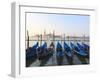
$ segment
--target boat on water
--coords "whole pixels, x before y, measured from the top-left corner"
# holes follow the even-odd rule
[[[38,41],[34,46],[27,49],[26,52],[26,60],[34,58],[32,59],[35,59],[37,58],[37,53],[38,45]]]
[[[56,47],[56,51],[57,63],[58,65],[62,65],[63,62],[64,52],[63,52],[61,44],[58,42]]]
[[[86,52],[89,54],[89,52],[90,46],[84,43],[82,43],[83,46]]]
[[[77,46],[79,46],[81,50],[84,50],[84,46],[77,42]]]
[[[37,58],[37,52],[38,46],[38,42],[32,47],[28,47],[30,48],[26,49],[26,67],[29,67]]]
[[[68,60],[69,64],[73,64],[73,53],[69,45],[65,42],[64,43],[64,52],[66,56],[66,57]]]
[[[50,58],[51,55],[52,57],[54,49],[52,48],[47,48],[47,43],[45,41],[44,44],[40,47],[38,49],[38,58],[39,60],[43,60],[49,58]]]
[[[45,41],[44,44],[38,48],[38,59],[40,60],[44,59],[47,54],[47,43]]]
[[[70,44],[74,52],[81,57],[88,57],[88,54],[78,46],[77,46],[71,42],[70,43]]]
[[[83,44],[77,43],[77,45],[82,50],[89,55],[89,46],[83,43]],[[84,45],[83,45],[84,44]]]
[[[72,57],[73,55],[70,47],[65,41],[64,43],[64,50],[65,54],[69,57]]]

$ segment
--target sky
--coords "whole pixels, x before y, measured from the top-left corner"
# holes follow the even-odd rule
[[[70,36],[80,36],[84,35],[89,36],[89,18],[91,18],[87,15],[79,15],[65,14],[67,15],[61,14],[52,14],[36,13],[27,13],[26,18],[26,30],[28,30],[29,34],[29,36],[33,36],[37,34],[44,34],[44,29],[48,35],[48,33],[53,33],[53,29],[54,30],[56,35],[59,35],[64,34]]]

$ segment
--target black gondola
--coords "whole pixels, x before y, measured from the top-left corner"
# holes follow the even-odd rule
[[[37,57],[37,53],[38,43],[38,41],[34,46],[27,49],[26,52],[26,59],[36,58]]]
[[[47,49],[47,43],[45,42],[42,46],[38,48],[38,59],[41,60],[45,59],[48,55],[49,56],[53,55],[54,48],[51,48],[51,46],[53,46],[52,44],[49,49],[48,47]]]
[[[63,63],[64,52],[63,52],[61,44],[58,42],[57,45],[56,49],[57,53],[56,51],[57,63],[58,65],[62,65]]]
[[[85,46],[79,43],[77,43],[77,46],[87,54],[89,55],[89,46],[87,46],[89,45]]]
[[[28,47],[30,48],[26,49],[26,67],[31,66],[29,65],[37,59],[37,54],[38,42],[32,47]]]
[[[89,54],[90,47],[88,47],[90,46],[84,43],[82,43],[82,45],[87,53]]]
[[[47,45],[46,41],[43,45],[38,48],[38,58],[39,60],[43,60],[47,55],[48,54],[47,51]]]
[[[87,54],[86,54],[84,50],[83,50],[78,46],[74,45],[76,44],[70,43],[71,46],[74,51],[79,55],[83,57],[87,57],[89,55]]]
[[[67,44],[67,43],[64,42],[64,52],[66,56],[69,63],[69,64],[73,64],[73,53],[71,49]]]
[[[75,45],[76,44],[70,43],[71,46],[74,52],[80,60],[82,63],[83,64],[87,64],[87,62],[85,58],[88,58],[88,54],[84,52],[85,51],[80,49],[82,48],[78,48],[80,47]]]

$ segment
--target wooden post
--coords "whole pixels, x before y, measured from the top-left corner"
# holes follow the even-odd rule
[[[46,36],[46,41],[45,41],[47,44],[47,48],[51,47],[50,46],[50,40],[51,36],[50,38],[51,33],[48,33],[50,34]]]
[[[64,37],[63,40],[64,38],[63,43],[65,40],[65,35],[64,33]]]
[[[67,37],[68,44],[68,46],[70,42],[69,41],[69,34]]]
[[[83,34],[81,37],[81,43],[83,43]]]
[[[53,59],[54,61],[53,60],[54,64],[57,64],[56,52],[56,47],[55,36],[55,31],[53,31],[53,38],[54,50],[53,58],[55,59]]]
[[[53,31],[53,38],[54,50],[55,48],[55,31]]]
[[[42,33],[40,36],[40,46],[42,46]]]
[[[75,34],[74,37],[74,45],[77,41],[77,39],[75,38],[77,38]]]
[[[38,36],[38,46],[39,44],[39,34]]]
[[[76,44],[78,42],[77,37],[76,35],[75,38],[76,39],[75,42]]]
[[[52,41],[50,42],[53,42],[54,46],[53,51],[54,49],[54,53],[55,53],[55,46],[54,39],[54,35],[55,33],[53,29]],[[55,64],[57,62],[54,62],[54,59],[56,58],[53,53],[52,62],[52,64]]]
[[[29,34],[27,29],[27,50],[29,47]]]
[[[84,44],[85,42],[85,35],[83,36],[84,38]]]
[[[61,46],[62,44],[62,34],[61,36]]]
[[[65,37],[65,33],[63,36],[63,41],[62,46],[64,51],[64,47]]]
[[[53,39],[54,49],[55,51],[55,31],[53,29]]]

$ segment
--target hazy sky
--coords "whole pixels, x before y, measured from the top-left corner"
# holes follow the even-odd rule
[[[67,15],[56,14],[52,14],[36,13],[27,13],[26,26],[26,30],[30,31],[29,32],[29,34],[30,36],[38,34],[43,34],[45,29],[47,34],[50,33],[54,32],[52,31],[55,30],[55,34],[59,34],[74,35],[81,36],[85,34],[86,35],[88,36],[89,34],[89,16],[77,15],[69,15],[65,14]]]

